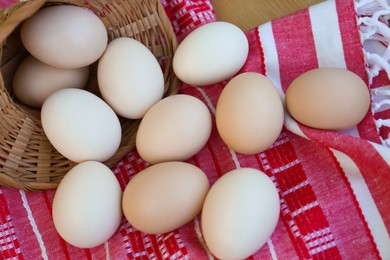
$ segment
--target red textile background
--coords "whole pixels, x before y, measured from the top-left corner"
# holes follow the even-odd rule
[[[387,110],[378,114],[368,114],[364,121],[358,126],[359,138],[338,133],[315,130],[299,125],[297,132],[287,123],[277,141],[267,151],[251,156],[246,156],[230,151],[219,137],[213,120],[213,129],[209,141],[201,151],[188,161],[202,169],[207,174],[211,185],[223,174],[238,167],[253,167],[261,170],[271,177],[279,192],[281,203],[280,221],[270,240],[250,259],[380,259],[384,245],[390,247],[388,237],[382,240],[366,211],[367,205],[377,210],[376,218],[386,230],[378,230],[388,235],[390,227],[390,171],[388,162],[368,140],[379,144],[388,132],[384,127],[378,130],[374,118],[390,118]],[[0,259],[208,259],[212,257],[205,246],[201,233],[200,216],[181,228],[169,233],[157,235],[148,235],[136,230],[124,218],[119,229],[107,243],[92,249],[80,249],[67,244],[54,229],[51,214],[54,190],[35,193],[0,187]],[[246,32],[250,47],[249,57],[241,71],[256,71],[277,80],[276,84],[284,92],[295,77],[308,70],[320,66],[311,25],[310,9],[306,9]],[[356,21],[356,15],[353,0],[337,0],[335,5],[344,56],[334,58],[344,60],[347,67],[368,82],[362,46]],[[204,23],[215,21],[215,15],[210,1],[162,0],[162,2],[180,41],[191,31]],[[112,169],[123,188],[132,177],[148,165],[133,151]],[[201,89],[183,84],[180,92],[194,96],[203,101],[214,116],[217,100],[227,81]],[[351,159],[358,169],[354,175],[359,184],[368,189],[370,197],[368,202],[362,201],[361,191],[357,189],[354,180],[345,169],[336,150],[341,152]],[[388,79],[382,75],[371,84],[370,88],[382,87],[390,83]],[[266,37],[268,28],[272,28],[273,39]],[[275,54],[270,53],[274,46]]]

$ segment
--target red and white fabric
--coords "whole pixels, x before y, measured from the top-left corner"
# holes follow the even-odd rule
[[[208,142],[200,152],[188,161],[204,170],[212,184],[221,176],[230,170],[241,167],[253,167],[261,170],[271,177],[279,192],[281,203],[280,220],[275,231],[268,241],[251,259],[390,259],[390,138],[390,81],[388,77],[390,52],[387,48],[390,38],[390,31],[386,23],[390,13],[390,8],[385,0],[362,0],[356,3],[352,0],[330,0],[264,24],[246,32],[250,47],[249,57],[241,72],[253,71],[265,74],[275,85],[283,99],[290,82],[301,73],[314,68],[330,66],[346,68],[356,73],[368,84],[372,95],[372,109],[358,126],[350,131],[336,132],[317,130],[302,126],[286,114],[284,128],[277,141],[265,152],[250,156],[245,156],[234,152],[223,143],[216,130],[214,119],[212,133]],[[64,242],[54,229],[51,214],[54,190],[35,193],[0,187],[0,259],[213,259],[202,237],[200,216],[178,230],[160,235],[148,235],[136,230],[124,218],[119,229],[112,238],[103,245],[90,249],[79,249]],[[210,1],[162,0],[163,4],[180,41],[191,31],[202,24],[216,20]],[[133,151],[112,169],[123,189],[130,179],[148,165]],[[196,88],[183,84],[181,92],[197,97],[205,103],[213,115],[219,95],[228,81],[205,88]]]

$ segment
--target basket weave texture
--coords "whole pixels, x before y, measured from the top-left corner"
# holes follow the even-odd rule
[[[0,10],[0,147],[0,185],[21,189],[37,191],[56,188],[63,177],[75,163],[65,158],[55,150],[48,140],[42,128],[39,111],[23,105],[14,98],[12,91],[12,81],[14,72],[27,53],[22,44],[19,37],[19,26],[28,18],[40,9],[50,5],[67,4],[89,8],[100,18],[107,28],[109,41],[119,37],[131,37],[145,44],[154,54],[162,66],[165,80],[165,96],[177,94],[181,83],[173,73],[172,64],[173,55],[178,44],[171,24],[159,0],[61,0],[57,1],[49,0],[30,0],[12,6],[6,9]],[[120,118],[122,127],[122,139],[120,147],[115,155],[104,163],[109,167],[113,166],[135,148],[135,137],[140,120],[132,120]],[[96,64],[92,64],[89,82],[87,88],[98,95],[96,75]]]

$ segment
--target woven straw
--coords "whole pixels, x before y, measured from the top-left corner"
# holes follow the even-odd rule
[[[138,40],[147,46],[155,55],[163,68],[165,80],[165,96],[175,94],[179,91],[180,82],[175,76],[172,69],[172,59],[177,43],[171,24],[159,0],[63,0],[57,1],[32,0],[19,3],[7,9],[0,10],[0,64],[1,68],[0,81],[0,184],[6,186],[20,189],[37,191],[56,188],[63,177],[75,163],[68,160],[58,153],[48,140],[42,129],[39,111],[23,105],[13,97],[12,86],[13,75],[17,67],[27,54],[20,40],[18,30],[22,22],[41,8],[52,5],[61,4],[67,4],[86,7],[94,11],[100,18],[106,26],[110,40],[120,37],[130,37]],[[122,142],[116,154],[109,160],[105,164],[111,167],[135,148],[135,136],[140,120],[128,120],[121,118],[122,130]],[[96,86],[96,63],[92,68],[89,85]]]

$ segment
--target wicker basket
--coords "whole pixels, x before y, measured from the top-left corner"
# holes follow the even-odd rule
[[[94,11],[100,18],[106,26],[110,40],[124,36],[136,39],[148,46],[158,59],[164,71],[165,83],[165,96],[175,94],[179,91],[180,82],[175,76],[172,69],[172,59],[177,43],[171,24],[159,0],[57,0],[31,0],[14,5],[7,9],[0,10],[0,110],[0,184],[6,186],[20,189],[37,191],[56,188],[64,175],[75,163],[68,160],[58,153],[49,142],[42,129],[38,110],[30,108],[21,104],[13,97],[12,86],[13,75],[17,67],[27,54],[21,43],[19,36],[19,28],[21,23],[41,8],[51,5],[66,4],[86,7]],[[111,167],[129,153],[135,146],[135,136],[140,120],[128,120],[121,118],[122,130],[122,141],[119,149],[115,155],[109,160],[105,164]],[[96,86],[96,64],[91,66],[90,86]]]

